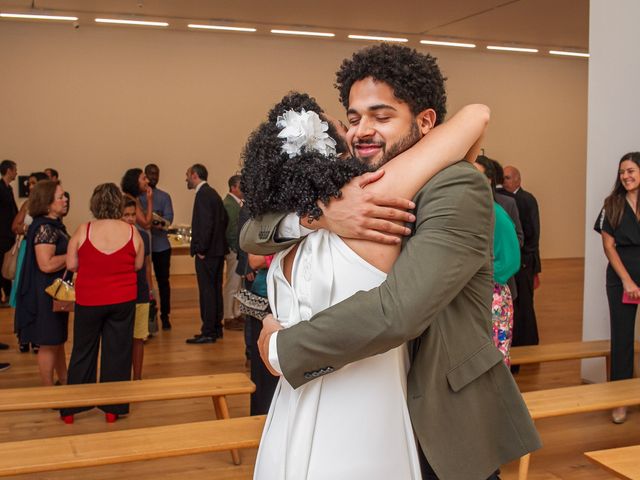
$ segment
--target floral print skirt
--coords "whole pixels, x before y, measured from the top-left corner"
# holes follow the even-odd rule
[[[492,304],[492,331],[494,343],[504,356],[504,361],[507,366],[510,366],[510,349],[512,340],[513,318],[513,300],[508,285],[495,283],[494,286]]]

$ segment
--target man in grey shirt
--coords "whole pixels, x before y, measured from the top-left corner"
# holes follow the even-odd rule
[[[153,190],[152,210],[155,215],[151,227],[151,239],[152,261],[160,297],[160,316],[163,330],[171,330],[171,324],[169,319],[170,311],[170,276],[171,246],[167,234],[167,228],[173,221],[174,216],[171,197],[168,193],[157,188],[160,175],[159,167],[152,163],[145,166],[145,174],[149,181],[149,185]],[[147,210],[147,200],[146,195],[142,193],[139,197],[143,211]]]

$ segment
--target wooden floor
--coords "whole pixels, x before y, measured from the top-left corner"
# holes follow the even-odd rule
[[[582,452],[640,444],[640,410],[636,407],[630,413],[628,421],[621,426],[610,423],[608,412],[603,412],[542,420],[537,424],[544,442],[544,448],[532,456],[530,480],[598,480],[615,478],[587,460]],[[245,371],[242,332],[226,331],[224,340],[212,345],[185,345],[185,339],[198,331],[197,290],[194,276],[177,276],[172,279],[173,295],[173,331],[161,332],[146,344],[144,378]],[[104,431],[116,429],[170,424],[212,419],[214,415],[211,401],[207,399],[180,401],[153,402],[133,405],[129,417],[108,425],[97,410],[77,415],[74,425],[65,425],[59,420],[56,412],[43,410],[0,414],[0,440],[5,441]],[[256,451],[242,451],[243,465],[237,467],[232,464],[228,453],[208,454],[46,474],[15,477],[21,479],[193,479],[250,479]],[[545,260],[541,287],[537,292],[536,303],[541,342],[575,341],[581,338],[583,263],[582,259]],[[579,360],[546,364],[523,366],[517,380],[522,391],[580,384]],[[35,354],[20,354],[15,347],[8,351],[0,351],[0,362],[12,362],[12,368],[0,374],[0,388],[21,387],[39,385]],[[15,345],[12,333],[12,310],[2,309],[0,313],[0,341]],[[229,397],[231,416],[248,415],[248,401],[246,397]],[[502,468],[502,478],[516,479],[518,465],[512,464]]]

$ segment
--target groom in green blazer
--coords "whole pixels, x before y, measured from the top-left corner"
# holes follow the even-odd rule
[[[490,335],[493,276],[492,252],[493,218],[492,198],[485,178],[470,164],[462,161],[438,173],[415,197],[415,227],[385,282],[371,291],[361,292],[288,329],[276,331],[266,323],[261,340],[262,356],[270,359],[272,369],[279,371],[294,388],[346,365],[410,342],[411,365],[408,377],[407,403],[422,455],[423,478],[428,479],[457,480],[496,479],[499,467],[540,447],[539,437],[516,385]],[[426,97],[442,121],[446,99],[443,80],[433,57],[399,46],[383,44],[360,51],[341,65],[337,83],[351,126],[348,137],[355,157],[378,166],[412,145],[421,137],[410,125],[399,120],[408,113],[417,117],[414,107],[416,97]],[[282,239],[284,214],[274,214],[255,219],[244,226],[240,239],[243,250],[264,255],[298,242],[299,238]],[[333,208],[356,209],[347,194],[324,209],[320,224],[334,230],[331,216]],[[376,89],[392,88],[397,101],[382,105],[376,98]],[[426,89],[423,82],[412,82],[415,76],[433,79]],[[353,98],[367,90],[368,98]],[[424,85],[417,92],[413,84]],[[369,89],[360,88],[368,81]],[[335,232],[345,236],[345,230]]]

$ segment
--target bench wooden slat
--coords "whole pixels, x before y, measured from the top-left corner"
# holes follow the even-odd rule
[[[636,480],[640,478],[640,445],[625,447],[598,451],[586,452],[585,455],[590,460],[612,473],[623,479]]]
[[[512,364],[525,364],[572,359],[601,357],[609,354],[610,348],[610,343],[607,339],[598,341],[580,342],[571,342],[554,344],[512,347],[510,352]]]
[[[571,414],[584,413],[602,410],[607,410],[622,406],[629,406],[640,403],[640,378],[603,383],[583,385],[545,390],[528,392],[522,394],[533,420]],[[531,453],[521,457],[518,480],[527,480],[529,462]]]
[[[630,406],[640,403],[640,377],[626,380],[604,383],[584,385],[537,391],[526,392],[522,395],[533,419],[545,418],[549,417],[611,409],[622,406]]]
[[[592,358],[608,356],[610,352],[610,340],[596,340],[594,341],[568,342],[564,343],[512,347],[510,351],[511,361],[512,365],[519,365],[555,361],[588,358]],[[635,351],[640,353],[640,342],[635,341]]]
[[[244,448],[254,448],[258,446],[266,416],[256,416],[174,425],[115,431],[111,432],[78,435],[14,442],[1,443],[3,453],[0,457],[0,476],[4,476],[128,462]]]
[[[48,387],[35,387],[4,389],[0,398],[0,412],[5,411],[58,408],[80,406],[88,406],[161,400],[168,400],[250,393],[255,392],[255,386],[244,372],[212,375],[176,377],[146,380],[75,385]]]

